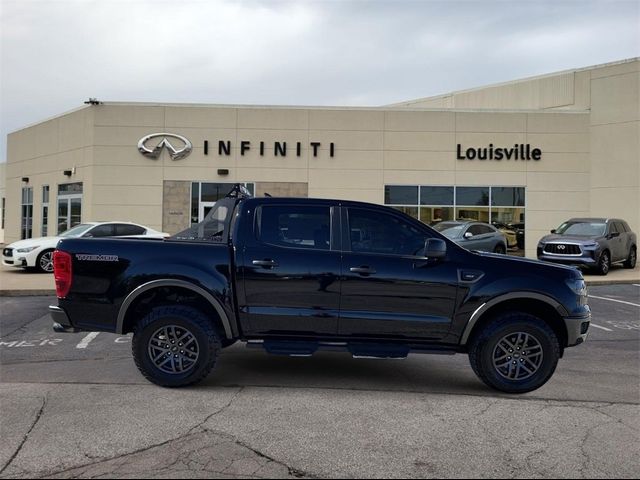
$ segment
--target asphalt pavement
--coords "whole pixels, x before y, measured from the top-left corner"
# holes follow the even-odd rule
[[[236,344],[223,352],[213,374],[199,386],[174,391],[150,385],[136,370],[130,354],[130,337],[103,333],[54,334],[46,309],[55,297],[0,297],[0,437],[0,477],[212,477],[216,478],[251,477],[543,477],[636,478],[640,465],[640,284],[590,287],[593,322],[587,344],[567,350],[550,382],[539,390],[520,396],[505,395],[488,388],[475,377],[465,356],[411,355],[407,360],[356,360],[343,353],[321,353],[309,358],[277,357]]]

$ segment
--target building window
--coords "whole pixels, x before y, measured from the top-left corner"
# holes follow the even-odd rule
[[[50,189],[48,185],[44,185],[42,188],[42,215],[41,232],[41,236],[46,237],[48,234],[48,224],[49,202],[49,197]]]
[[[199,182],[193,182],[191,192],[191,226],[203,220],[218,200],[225,197],[231,190],[236,183],[221,183]],[[244,185],[249,191],[253,195],[255,191],[255,187],[254,183],[244,183]]]
[[[33,187],[22,187],[21,212],[21,239],[25,239],[32,238],[33,206]]]
[[[484,186],[425,186],[387,185],[385,189],[385,203],[429,225],[448,220],[474,220],[492,224],[505,234],[510,253],[524,254],[525,206],[525,187]]]
[[[58,190],[57,217],[58,221],[57,226],[57,233],[59,234],[81,223],[82,211],[82,203],[83,185],[81,181],[77,183],[63,184],[58,185]]]
[[[4,230],[5,228],[5,215],[6,199],[4,196],[2,199],[1,224],[1,229]]]

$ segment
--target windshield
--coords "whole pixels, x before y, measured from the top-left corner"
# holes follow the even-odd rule
[[[225,199],[217,202],[206,216],[203,221],[196,224],[189,228],[178,233],[170,238],[174,240],[188,240],[217,242],[225,242],[228,237],[228,227],[230,220],[230,209],[234,204],[234,200],[230,201]]]
[[[557,234],[564,235],[589,236],[604,236],[606,232],[606,224],[601,222],[564,222],[556,231]]]
[[[89,224],[79,224],[64,232],[58,235],[61,237],[68,237],[66,238],[75,237],[80,237],[95,225]]]
[[[465,224],[445,223],[444,222],[434,226],[434,230],[438,231],[447,237],[451,239],[458,237],[461,231],[465,228]]]
[[[461,225],[459,223],[451,222],[439,222],[430,226],[434,229],[439,232]]]

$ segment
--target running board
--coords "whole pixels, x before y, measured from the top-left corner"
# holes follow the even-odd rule
[[[247,340],[247,347],[264,349],[268,354],[283,355],[297,357],[305,357],[312,356],[316,351],[348,352],[355,358],[359,359],[366,358],[399,359],[406,358],[409,353],[436,354],[452,355],[457,353],[457,348],[445,346],[430,346],[384,343],[371,343],[359,342],[355,343],[341,342],[324,342],[285,340],[254,340]]]

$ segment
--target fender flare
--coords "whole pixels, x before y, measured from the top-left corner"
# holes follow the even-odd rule
[[[219,315],[224,328],[226,337],[229,339],[233,338],[230,322],[220,302],[210,293],[204,289],[192,283],[186,281],[173,279],[160,279],[147,282],[140,285],[127,295],[120,307],[117,319],[116,333],[123,335],[124,324],[124,320],[128,309],[135,299],[144,293],[155,288],[166,287],[178,287],[190,290],[200,295],[206,299],[216,311]]]
[[[478,321],[486,311],[495,306],[506,301],[520,299],[532,299],[544,302],[554,308],[562,316],[567,316],[568,313],[561,303],[549,296],[537,293],[524,291],[526,292],[512,292],[495,297],[479,306],[473,313],[468,321],[461,338],[460,345],[466,345],[469,337],[473,329]]]

